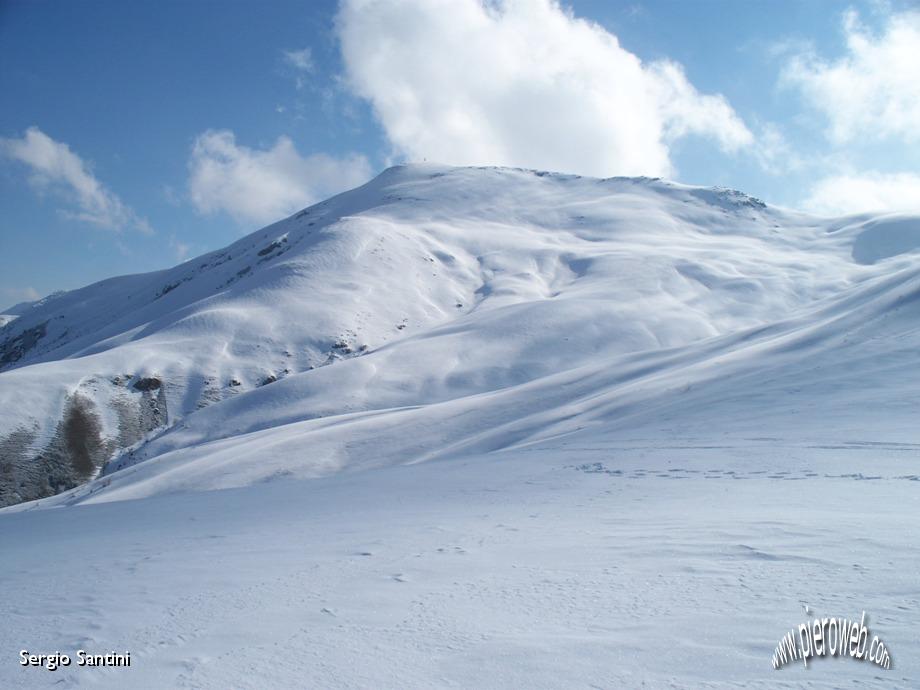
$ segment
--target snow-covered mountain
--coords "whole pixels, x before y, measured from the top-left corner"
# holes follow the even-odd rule
[[[818,218],[771,207],[738,192],[643,179],[592,179],[522,170],[412,166],[391,169],[365,185],[168,271],[116,278],[20,307],[0,332],[0,497],[8,506],[0,511],[0,578],[12,594],[0,600],[0,648],[71,655],[74,664],[54,670],[0,662],[0,687],[210,688],[319,687],[326,688],[815,687],[918,687],[920,681],[916,631],[920,454],[920,219],[906,216]],[[841,657],[774,671],[770,660],[779,638],[811,616],[861,616],[895,660],[891,670]],[[131,653],[132,667],[79,668],[80,651]]]
[[[747,433],[755,427],[830,438],[858,423],[890,439],[912,426],[920,397],[916,360],[920,330],[920,219],[901,216],[823,219],[775,208],[736,191],[692,187],[655,179],[598,179],[514,169],[416,165],[391,168],[372,181],[247,236],[228,247],[163,271],[115,278],[36,302],[0,329],[0,505],[45,497],[102,477],[50,503],[137,497],[165,490],[227,488],[281,476],[305,477],[508,449],[588,430],[630,435],[665,429],[688,436]]]

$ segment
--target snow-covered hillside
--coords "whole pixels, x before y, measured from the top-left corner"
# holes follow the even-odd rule
[[[726,432],[768,415],[832,434],[867,412],[900,430],[899,412],[912,413],[918,390],[912,366],[920,269],[918,221],[911,217],[820,219],[773,208],[735,191],[697,188],[651,179],[594,179],[522,170],[415,165],[391,168],[371,182],[171,270],[116,278],[37,302],[0,331],[2,502],[7,504],[57,493],[102,472],[137,464],[136,469],[106,478],[106,497],[146,495],[164,487],[207,488],[238,486],[278,475],[312,477],[334,472],[505,448],[592,426],[608,431],[677,424],[692,434],[717,420]]]
[[[522,170],[417,166],[393,167],[371,182],[169,271],[116,278],[32,304],[0,329],[0,502],[0,578],[14,595],[0,599],[0,643],[6,650],[131,652],[132,668],[43,670],[0,662],[1,687],[221,688],[644,687],[918,687],[920,676],[915,625],[920,440],[920,219],[906,216],[819,218],[767,206],[738,192],[690,187],[655,179],[594,179]],[[774,672],[769,660],[780,637],[807,618],[803,606],[821,616],[867,616],[892,653],[892,671],[838,658]]]

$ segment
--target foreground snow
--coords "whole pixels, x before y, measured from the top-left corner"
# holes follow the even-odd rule
[[[855,687],[916,687],[920,681],[916,629],[918,548],[912,536],[920,530],[917,476],[907,476],[920,448],[897,444],[792,444],[729,438],[703,445],[592,437],[547,447],[299,482],[281,481],[226,491],[161,495],[149,499],[4,515],[0,521],[0,575],[9,594],[0,601],[1,686],[8,688],[63,687],[208,688],[320,687],[324,688]],[[893,653],[894,667],[887,672],[846,657],[772,670],[772,649],[789,628],[806,620],[803,603],[819,616],[861,614]],[[15,664],[20,651],[131,651],[129,669],[22,669]]]

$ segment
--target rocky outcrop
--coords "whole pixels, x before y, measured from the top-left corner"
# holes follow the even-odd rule
[[[35,326],[24,330],[14,336],[7,339],[0,343],[0,369],[14,363],[23,357],[27,353],[46,335],[47,329],[47,321]]]

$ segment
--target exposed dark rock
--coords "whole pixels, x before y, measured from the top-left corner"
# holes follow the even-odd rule
[[[163,296],[170,292],[180,285],[181,281],[180,282],[170,283],[161,288],[156,295],[154,299],[158,299]]]
[[[287,241],[286,237],[282,240],[275,240],[258,252],[258,256],[265,256],[270,253],[277,249],[281,248],[283,242]]]
[[[160,389],[163,383],[157,377],[144,377],[146,378],[141,378],[133,384],[133,388],[139,391],[144,392],[152,391]]]
[[[37,344],[39,340],[46,336],[47,328],[47,320],[45,322],[24,330],[17,334],[5,340],[0,346],[0,368],[13,363],[19,360]]]

